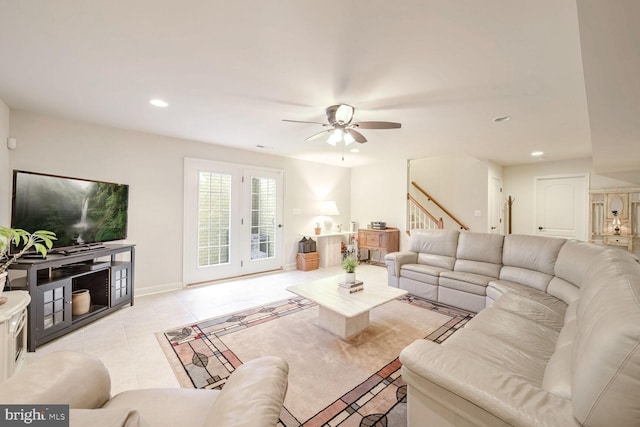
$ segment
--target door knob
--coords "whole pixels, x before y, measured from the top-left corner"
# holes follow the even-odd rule
[[[282,228],[284,226],[282,224],[278,224],[278,228]]]
[[[543,229],[543,227],[539,226],[538,229],[540,231],[544,230]]]

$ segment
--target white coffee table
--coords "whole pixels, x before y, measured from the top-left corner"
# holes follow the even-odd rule
[[[364,290],[350,294],[341,292],[338,284],[345,276],[335,276],[303,284],[286,287],[289,291],[319,304],[319,315],[318,322],[319,326],[342,338],[348,338],[364,330],[369,324],[369,310],[407,294],[407,291],[387,286],[368,286],[364,283]]]

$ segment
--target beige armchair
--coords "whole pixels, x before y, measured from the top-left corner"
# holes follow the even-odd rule
[[[262,357],[245,363],[233,372],[222,390],[174,389],[146,389],[126,391],[111,397],[110,392],[110,377],[105,365],[99,360],[82,352],[60,351],[45,356],[30,363],[12,377],[0,385],[0,404],[70,404],[70,426],[114,427],[119,426],[213,426],[217,427],[240,426],[275,426],[279,418],[287,388],[288,366],[284,360],[273,356]]]

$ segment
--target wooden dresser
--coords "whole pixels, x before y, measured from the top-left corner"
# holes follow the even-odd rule
[[[395,252],[399,250],[399,229],[395,228],[387,228],[383,230],[373,229],[358,229],[358,245],[359,249],[364,249],[368,251],[374,250],[382,252],[386,254],[387,253]]]

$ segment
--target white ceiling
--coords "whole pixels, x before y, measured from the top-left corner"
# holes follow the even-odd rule
[[[463,0],[453,1],[431,0],[326,0],[322,1],[278,0],[191,1],[159,0],[0,0],[0,98],[13,109],[34,111],[96,123],[333,164],[355,166],[379,161],[446,155],[468,155],[509,165],[533,162],[531,151],[543,150],[547,161],[592,157],[590,118],[599,109],[587,104],[576,0]],[[289,123],[281,119],[325,121],[324,108],[339,102],[356,106],[355,120],[401,121],[401,130],[361,130],[368,140],[357,155],[349,153],[341,161],[341,150],[319,140],[304,142],[305,138],[323,129],[320,125]],[[615,172],[617,165],[609,150],[604,150],[607,172]],[[158,97],[170,102],[166,110],[148,105],[149,99]],[[595,6],[581,14],[587,19],[596,19]],[[493,117],[511,115],[511,121],[493,123]],[[635,152],[632,168],[640,169],[640,152]],[[626,164],[618,170],[629,170],[629,156],[616,156]],[[592,84],[597,86],[600,76],[594,74]],[[598,124],[606,129],[610,118]],[[637,50],[638,43],[626,47]]]

